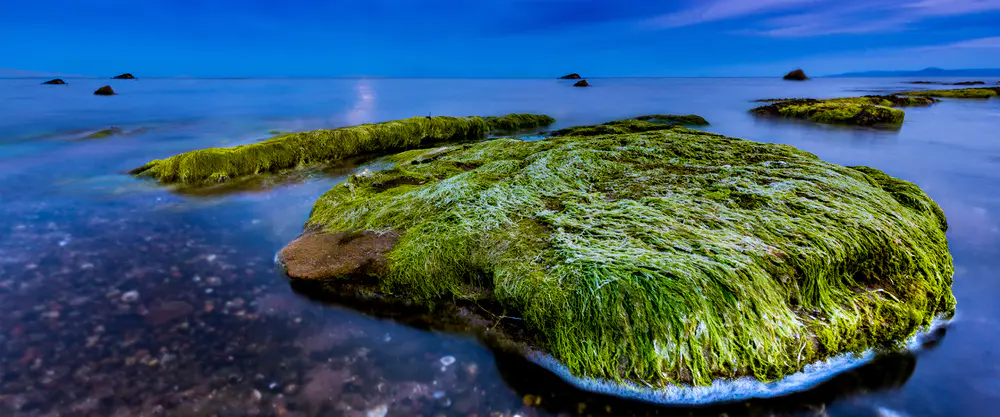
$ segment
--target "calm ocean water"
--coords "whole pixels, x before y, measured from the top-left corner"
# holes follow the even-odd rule
[[[749,415],[912,416],[993,415],[1000,392],[1000,208],[1000,100],[948,100],[930,107],[906,109],[906,123],[898,130],[826,126],[791,121],[754,119],[747,112],[758,98],[856,96],[914,88],[897,79],[817,79],[800,84],[768,79],[591,79],[591,89],[572,88],[566,81],[531,79],[242,79],[228,80],[166,79],[112,80],[117,97],[97,97],[90,93],[110,80],[69,79],[66,86],[41,85],[38,79],[0,79],[0,416],[188,416],[577,415]],[[753,140],[791,144],[834,163],[873,166],[918,184],[944,208],[951,226],[948,235],[957,270],[954,287],[959,314],[936,346],[918,353],[884,357],[801,393],[781,398],[695,409],[638,403],[580,391],[524,360],[497,356],[467,337],[425,331],[309,299],[293,291],[272,262],[275,252],[298,235],[316,197],[368,162],[360,161],[275,177],[237,189],[198,194],[179,194],[121,173],[149,161],[193,149],[255,142],[279,131],[299,131],[426,115],[498,115],[513,112],[547,113],[558,120],[556,127],[600,122],[651,113],[700,114],[713,124],[705,130]],[[88,134],[115,125],[124,133],[101,139],[84,139]]]

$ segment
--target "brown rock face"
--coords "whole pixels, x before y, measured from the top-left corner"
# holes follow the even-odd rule
[[[113,79],[135,79],[135,78],[132,74],[128,73],[123,73],[125,74],[116,75],[118,76],[113,77]]]
[[[583,78],[578,74],[576,73],[572,73],[570,74],[565,75],[561,77],[559,78],[561,79],[579,79]]]
[[[42,83],[42,84],[55,85],[62,85],[67,84],[63,79],[57,78],[58,79],[53,79]]]
[[[807,80],[808,78],[802,69],[797,69],[790,72],[783,77],[784,80],[801,81]]]
[[[585,80],[581,80],[573,84],[574,87],[588,87],[590,86],[588,82]]]
[[[112,88],[107,85],[100,88],[94,92],[94,95],[102,95],[107,96],[114,95],[116,94]]]
[[[357,232],[325,233],[306,233],[284,247],[278,254],[279,261],[284,264],[287,273],[291,278],[308,279],[321,279],[335,277],[384,274],[387,270],[386,256],[398,241],[399,236],[396,232],[380,233],[369,231],[355,231]]]

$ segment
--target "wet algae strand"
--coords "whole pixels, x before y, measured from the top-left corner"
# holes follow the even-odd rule
[[[210,182],[220,182],[245,176],[291,168],[308,164],[340,160],[345,158],[369,153],[399,151],[429,145],[436,142],[486,139],[490,133],[541,127],[551,124],[555,120],[545,115],[513,114],[501,117],[418,117],[380,123],[281,135],[261,142],[227,148],[211,148],[183,153],[165,159],[152,161],[132,171],[136,175],[154,178],[162,183],[196,184]]]
[[[768,382],[800,370],[806,365],[838,354],[896,348],[938,316],[951,316],[956,302],[951,292],[953,266],[945,236],[946,220],[939,206],[915,185],[867,167],[846,167],[824,162],[813,155],[786,145],[760,143],[677,127],[667,129],[593,136],[565,135],[531,142],[507,138],[397,154],[393,169],[351,176],[318,199],[307,222],[305,234],[278,253],[290,276],[386,299],[399,298],[416,305],[475,304],[497,316],[517,317],[534,337],[523,339],[523,349],[546,352],[580,378],[598,378],[656,388],[678,383],[704,385],[715,379],[751,376]]]

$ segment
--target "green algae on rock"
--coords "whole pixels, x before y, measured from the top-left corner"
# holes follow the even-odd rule
[[[551,117],[538,115],[511,114],[503,117],[414,117],[408,119],[325,130],[286,134],[256,143],[227,148],[213,148],[191,151],[160,160],[155,160],[131,171],[132,174],[154,178],[162,183],[175,183],[194,184],[206,182],[220,182],[239,177],[291,168],[307,164],[331,161],[369,153],[405,150],[429,145],[437,142],[485,139],[491,131],[502,131],[542,127],[555,121]]]
[[[710,124],[703,118],[696,115],[670,115],[656,114],[635,117],[631,119],[616,120],[599,125],[581,126],[566,128],[550,132],[548,136],[592,136],[614,134],[641,133],[641,132],[670,129],[684,125],[693,126]]]
[[[124,130],[119,127],[115,126],[111,126],[110,128],[100,130],[87,135],[82,139],[99,139],[106,138],[111,136],[125,134]]]
[[[636,117],[633,119],[637,120],[676,125],[693,126],[702,126],[709,125],[708,121],[702,117],[697,115],[677,115],[655,114]]]
[[[982,98],[980,99],[995,97],[1000,93],[1000,89],[990,88],[964,88],[961,89],[927,90],[906,92],[901,94],[912,96],[935,97],[944,98]]]
[[[827,99],[786,99],[760,100],[771,104],[751,109],[752,113],[762,116],[777,116],[809,120],[820,123],[835,124],[852,124],[866,126],[881,124],[897,125],[902,123],[905,115],[902,110],[892,108],[889,106],[923,106],[932,104],[938,100],[928,97],[921,97],[890,95],[881,96],[874,95],[870,96]]]
[[[841,354],[895,348],[940,315],[951,316],[955,302],[950,290],[954,271],[944,232],[947,226],[941,209],[915,185],[870,168],[833,165],[787,145],[759,143],[678,127],[663,130],[599,136],[561,136],[532,142],[503,138],[476,143],[405,152],[391,170],[355,175],[325,193],[315,204],[301,237],[278,254],[292,278],[319,280],[330,290],[401,299],[429,307],[463,303],[484,309],[487,317],[514,317],[535,336],[522,341],[525,349],[549,353],[576,376],[662,387],[672,384],[709,384],[713,379],[751,376],[768,382],[802,369],[805,365]],[[336,244],[308,247],[324,239]]]

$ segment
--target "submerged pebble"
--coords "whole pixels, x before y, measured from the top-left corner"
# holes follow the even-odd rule
[[[138,291],[129,291],[124,293],[121,297],[121,301],[127,303],[132,303],[138,301],[140,295]]]

